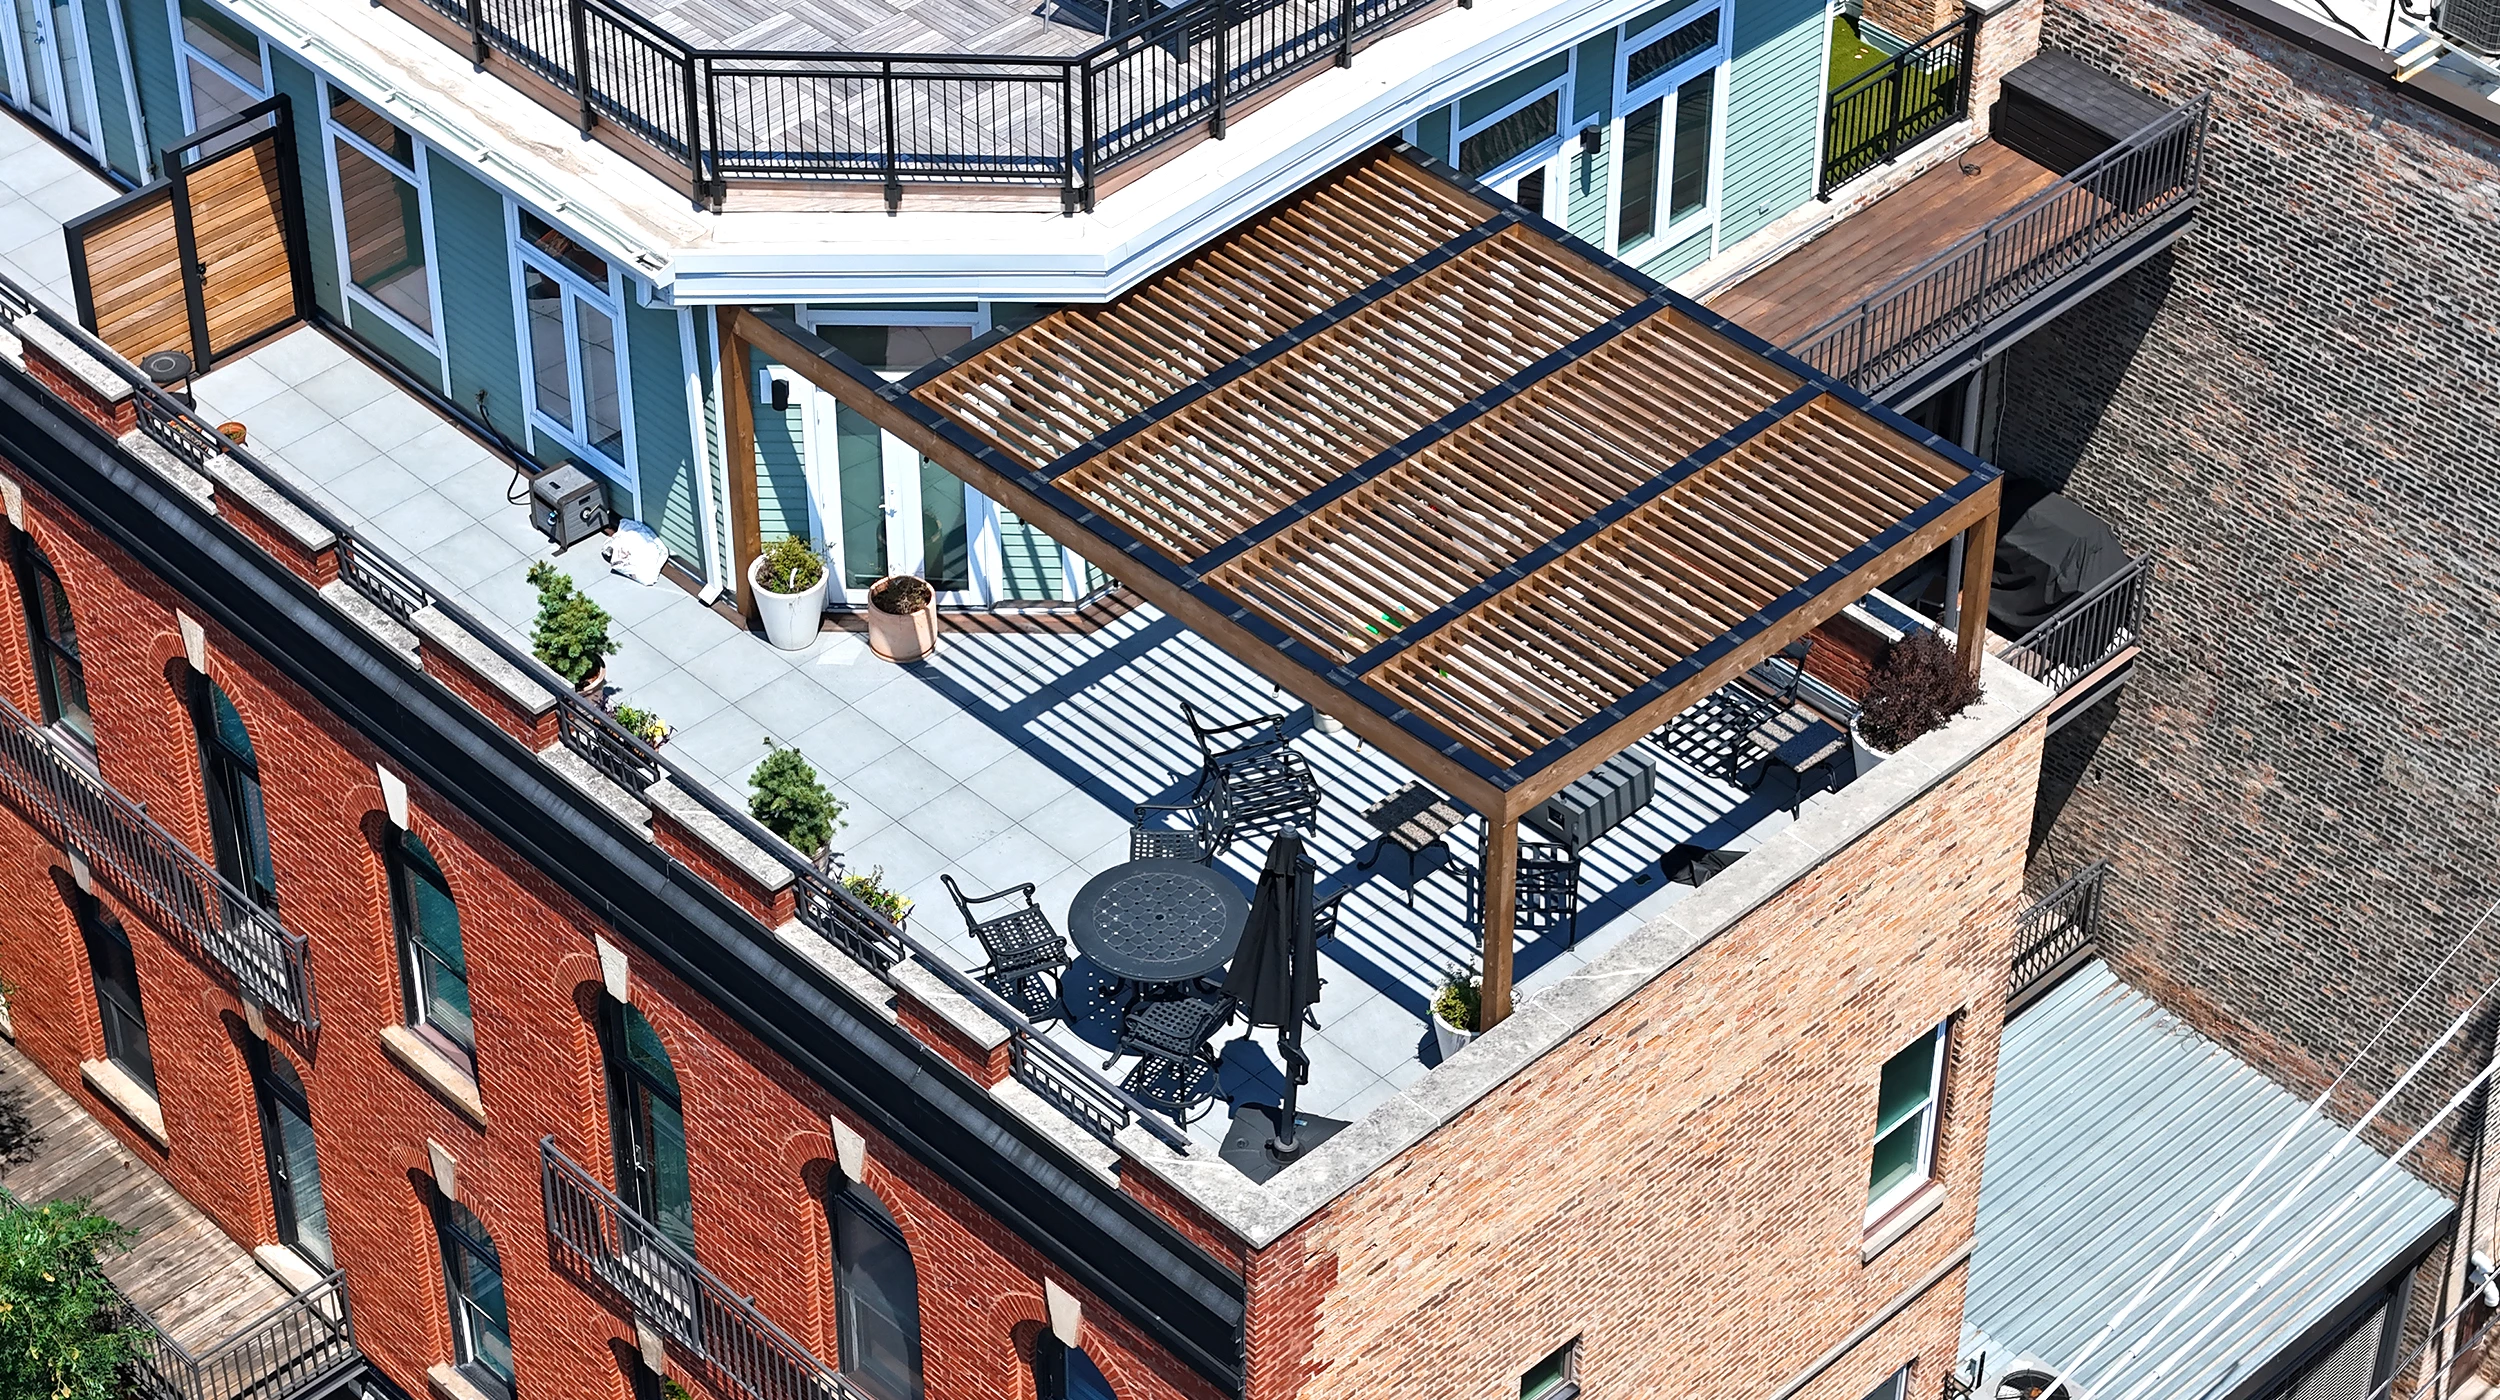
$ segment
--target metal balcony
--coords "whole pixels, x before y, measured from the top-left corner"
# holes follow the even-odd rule
[[[334,1271],[313,1287],[268,1311],[208,1350],[194,1355],[143,1310],[126,1305],[137,1326],[133,1375],[135,1393],[150,1400],[281,1400],[315,1394],[365,1365],[354,1343],[345,1276]]]
[[[2101,896],[2110,867],[2106,861],[2096,861],[2079,871],[2015,916],[2016,930],[2013,955],[2009,967],[2007,1019],[2046,993],[2069,973],[2099,953]]]

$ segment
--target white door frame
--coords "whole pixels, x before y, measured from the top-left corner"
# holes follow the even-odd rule
[[[10,87],[17,107],[39,119],[74,146],[101,162],[104,158],[92,60],[92,41],[82,3],[71,0],[56,6],[51,0],[7,0],[7,12],[0,16],[0,46],[4,46]],[[83,119],[90,135],[82,138],[64,112],[63,103],[68,87],[53,18],[65,10],[76,28],[78,49],[89,61],[77,84],[84,105]],[[52,98],[51,111],[38,108],[25,100],[31,63],[42,63]],[[21,6],[31,6],[35,15],[39,54],[25,54],[18,11]]]

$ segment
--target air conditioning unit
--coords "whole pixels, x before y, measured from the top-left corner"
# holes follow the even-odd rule
[[[609,523],[604,494],[596,481],[576,465],[569,463],[536,476],[531,485],[532,523],[537,530],[560,549],[602,532]]]
[[[2453,45],[2486,56],[2500,55],[2500,0],[2441,0],[2434,8],[2432,23],[2435,29]]]

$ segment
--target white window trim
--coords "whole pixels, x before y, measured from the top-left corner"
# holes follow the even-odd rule
[[[1459,153],[1467,139],[1551,94],[1557,98],[1556,135],[1474,179],[1488,188],[1500,185],[1536,167],[1552,163],[1567,143],[1565,132],[1572,120],[1572,98],[1576,87],[1577,45],[1564,51],[1565,69],[1555,80],[1531,90],[1480,121],[1462,125],[1459,119],[1460,100],[1450,104],[1451,134],[1448,151],[1439,154],[1453,171],[1459,169]],[[1549,61],[1551,54],[1535,62]]]
[[[1883,1196],[1868,1202],[1863,1220],[1871,1228],[1893,1210],[1917,1195],[1934,1180],[1934,1159],[1941,1123],[1941,1094],[1951,1043],[1952,1017],[1947,1017],[1926,1034],[1933,1047],[1927,1101],[1918,1113],[1924,1121],[1915,1170],[1909,1177]],[[1886,1057],[1885,1064],[1913,1047],[1906,1044]],[[1881,1111],[1881,1064],[1878,1068],[1878,1123]],[[1868,1139],[1870,1155],[1879,1136]]]
[[[630,496],[634,518],[643,520],[632,403],[629,333],[624,313],[624,275],[616,260],[557,221],[531,209],[530,215],[596,253],[608,267],[608,286],[596,287],[567,265],[530,247],[521,234],[519,202],[504,200],[511,291],[525,421],[533,451],[541,433]],[[616,342],[617,391],[623,461],[614,460],[590,444],[574,426],[550,415],[539,406],[525,290],[524,268],[547,275],[569,294],[563,308],[570,395],[577,412],[586,405],[581,366],[573,352],[577,344],[572,298],[584,299],[610,318]]]
[[[342,297],[368,310],[436,357],[443,375],[448,376],[448,364],[439,331],[444,309],[439,282],[441,251],[436,232],[427,174],[428,144],[402,124],[394,123],[410,136],[415,163],[413,170],[338,124],[331,117],[331,93],[338,91],[390,120],[387,111],[323,77],[317,95],[334,246]],[[426,276],[429,304],[438,327],[431,331],[422,329],[357,286],[351,269],[338,157],[338,143],[343,141],[390,172],[410,180],[417,193],[421,234],[426,244]]]
[[[1628,25],[1617,33],[1608,138],[1607,198],[1603,233],[1606,252],[1635,256],[1664,251],[1704,228],[1712,229],[1715,255],[1727,116],[1732,17],[1728,0],[1712,0],[1680,11],[1635,34]],[[1630,113],[1671,92],[1707,70],[1715,73],[1705,199],[1700,209],[1665,224],[1627,247],[1619,238],[1625,120]],[[1643,82],[1637,89],[1627,90],[1629,60],[1646,39],[1655,41],[1716,11],[1719,18],[1714,46]],[[1665,190],[1674,157],[1671,128],[1662,155],[1660,215],[1665,216]]]
[[[181,0],[166,0],[178,71],[182,116],[186,133],[200,130],[192,89],[189,63],[196,61],[241,91],[254,95],[258,100],[266,100],[272,95],[269,79],[272,69],[268,42],[258,31],[229,15],[224,16],[252,34],[258,46],[264,81],[259,83],[248,82],[206,53],[188,43],[181,12]]]
[[[10,94],[7,106],[42,122],[72,145],[102,161],[106,159],[100,113],[101,98],[94,78],[93,41],[83,4],[67,6],[77,31],[80,53],[88,58],[80,87],[85,94],[84,113],[90,136],[82,139],[69,125],[56,124],[19,100],[29,87],[28,68],[39,56],[25,53],[15,23],[7,24],[4,43],[9,72]],[[51,76],[57,100],[60,86],[57,73]],[[43,20],[51,22],[48,6]],[[56,53],[59,47],[57,37],[52,43]]]

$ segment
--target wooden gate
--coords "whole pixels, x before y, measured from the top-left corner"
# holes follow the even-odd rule
[[[159,351],[181,351],[200,373],[303,319],[311,299],[289,99],[281,93],[163,153],[163,178],[68,223],[65,232],[78,314],[83,323],[133,364]]]

